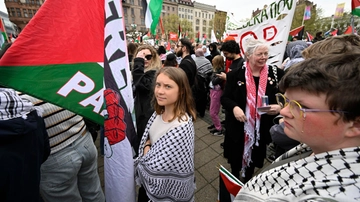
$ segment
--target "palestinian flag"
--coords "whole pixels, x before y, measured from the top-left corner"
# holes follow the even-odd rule
[[[150,28],[151,33],[154,35],[156,34],[156,28],[159,22],[159,18],[160,19],[163,2],[163,0],[142,0],[142,3],[145,14],[145,22],[146,28]]]
[[[345,30],[343,34],[350,34],[357,33],[357,32],[352,26],[348,26],[346,30]]]
[[[351,5],[352,9],[351,13],[352,15],[356,15],[360,17],[360,0],[352,0],[352,4]]]
[[[127,50],[121,0],[83,0],[79,1],[65,0],[46,0],[35,16],[23,30],[14,43],[7,51],[0,61],[0,84],[49,102],[70,110],[104,126],[105,132],[105,152],[104,163],[106,202],[126,201],[135,202],[135,192],[133,158],[131,144],[135,136],[134,123],[132,119],[133,103],[131,80]]]
[[[2,47],[5,43],[6,42],[8,41],[8,36],[7,38],[6,30],[4,25],[3,20],[4,19],[0,18],[1,22],[0,23],[0,30],[1,34],[0,39],[0,49],[2,49]]]
[[[307,37],[307,41],[310,42],[312,42],[314,37],[310,34],[311,33],[306,32]]]
[[[302,40],[302,37],[304,33],[304,25],[300,26],[294,29],[289,32],[289,40],[293,40],[291,39],[296,36],[298,37],[298,40]]]
[[[244,185],[241,181],[232,175],[226,168],[221,165],[220,166],[219,170],[220,178],[220,186],[219,191],[220,189],[219,195],[220,201],[231,201],[228,199],[233,199]]]

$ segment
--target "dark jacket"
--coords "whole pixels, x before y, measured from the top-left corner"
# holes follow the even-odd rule
[[[220,74],[221,72],[225,72],[224,68],[222,68],[217,71],[213,72],[211,79],[212,84],[215,88],[216,85],[220,85],[221,89],[224,89],[225,82],[223,81],[225,80],[223,80],[217,76],[216,75],[216,74]]]
[[[182,59],[180,65],[179,63],[179,68],[183,69],[186,74],[189,81],[190,87],[193,87],[195,80],[195,78],[197,74],[197,67],[195,62],[189,54]]]
[[[144,132],[147,123],[154,111],[151,105],[151,101],[153,94],[153,86],[156,70],[150,70],[144,73],[144,59],[140,58],[134,58],[134,65],[132,73],[133,79],[133,83],[135,90],[134,97],[135,95],[135,101],[134,105],[136,121],[137,133],[138,139],[138,143],[140,143],[141,138]],[[135,151],[138,151],[139,148],[135,148]],[[134,146],[138,147],[138,145]]]
[[[236,164],[241,168],[242,162],[242,158],[244,146],[244,123],[236,120],[233,113],[233,107],[238,106],[245,112],[246,102],[247,98],[245,74],[245,68],[244,66],[236,70],[227,73],[227,79],[224,92],[221,98],[221,103],[222,105],[228,113],[226,113],[225,122],[226,133],[224,143],[224,154],[230,164]],[[257,157],[252,159],[256,167],[262,167],[266,152],[266,144],[271,143],[271,138],[269,132],[270,127],[273,125],[273,119],[275,116],[264,114],[261,117],[259,146],[253,148],[252,157]],[[265,94],[269,96],[269,104],[277,104],[275,94],[279,92],[275,79],[272,66],[269,66],[269,71],[268,76],[272,80],[268,80]],[[284,74],[281,69],[276,68],[277,76],[278,83]],[[244,82],[239,87],[238,81]]]
[[[0,186],[0,201],[39,201],[40,168],[41,164],[47,159],[50,153],[50,149],[48,137],[43,119],[37,115],[37,111],[33,111],[28,114],[26,119],[21,117],[8,120],[1,120],[0,123]]]

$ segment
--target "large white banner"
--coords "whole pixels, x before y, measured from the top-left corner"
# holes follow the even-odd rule
[[[240,45],[241,53],[244,57],[244,46],[248,38],[253,38],[263,40],[267,42],[270,46],[268,64],[275,65],[279,67],[281,65],[289,34],[290,29],[295,10],[296,4],[296,0],[279,0],[272,3],[265,9],[244,24],[237,30],[227,30],[226,36],[233,36]]]

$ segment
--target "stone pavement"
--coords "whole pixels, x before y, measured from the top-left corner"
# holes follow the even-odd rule
[[[212,124],[209,114],[208,109],[203,118],[199,117],[194,124],[195,128],[195,167],[196,183],[195,202],[216,202],[218,198],[219,177],[219,173],[218,168],[220,163],[221,164],[230,171],[230,167],[226,160],[223,156],[223,149],[219,146],[223,141],[223,137],[214,136],[208,131],[207,127]],[[99,152],[98,164],[98,168],[100,176],[102,186],[104,187],[104,181],[103,174],[104,170],[103,163],[103,158]],[[98,148],[98,151],[100,151],[99,144],[99,138],[97,138],[96,144]],[[220,117],[225,117],[222,113]]]

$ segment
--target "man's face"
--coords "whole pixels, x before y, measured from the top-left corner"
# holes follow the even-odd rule
[[[184,46],[180,43],[182,42],[178,42],[176,46],[175,52],[177,57],[182,57],[183,53],[183,50]]]
[[[224,56],[229,60],[234,60],[236,56],[236,54],[235,53],[231,53],[226,51],[223,51]]]
[[[171,49],[175,49],[175,44],[171,44]]]

